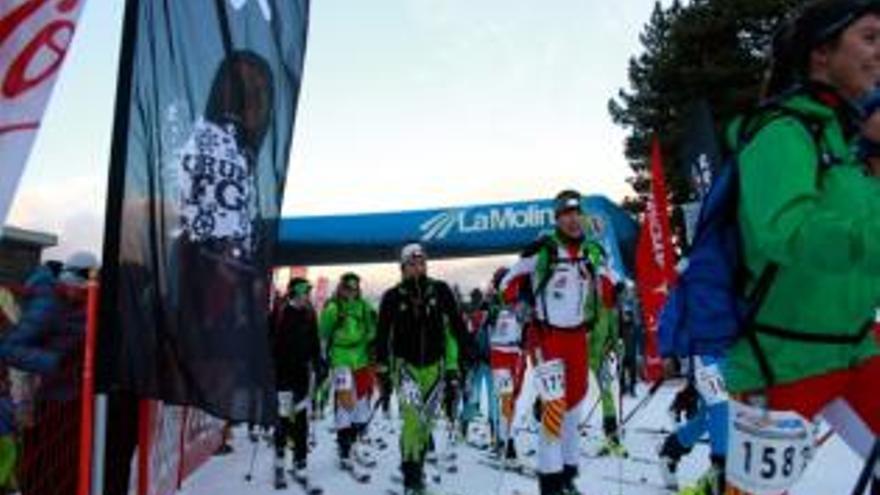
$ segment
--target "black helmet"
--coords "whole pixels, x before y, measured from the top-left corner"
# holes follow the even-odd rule
[[[580,193],[574,190],[564,190],[555,196],[554,205],[554,212],[557,217],[564,212],[570,210],[581,210],[581,197]]]

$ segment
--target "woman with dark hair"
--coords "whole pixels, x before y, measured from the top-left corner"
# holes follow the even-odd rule
[[[233,51],[219,62],[206,98],[204,114],[194,122],[190,137],[177,153],[170,176],[176,177],[176,213],[178,224],[174,232],[171,273],[175,278],[169,285],[174,293],[168,297],[177,304],[166,316],[176,332],[175,339],[157,339],[158,352],[190,356],[188,372],[200,378],[195,380],[176,370],[156,370],[156,389],[168,390],[171,396],[201,395],[204,401],[219,410],[234,408],[244,414],[274,402],[274,390],[256,384],[272,383],[269,369],[256,371],[264,375],[256,376],[242,368],[240,373],[216,373],[240,361],[241,353],[268,354],[268,342],[261,338],[263,327],[253,323],[266,321],[267,307],[260,302],[268,300],[269,290],[265,275],[268,241],[267,223],[261,214],[260,203],[259,156],[273,113],[273,73],[265,60],[250,51]],[[238,345],[245,339],[229,338],[232,328],[235,336],[254,335],[248,346]],[[196,384],[211,384],[198,390],[189,390]]]
[[[738,215],[750,293],[768,273],[769,289],[748,333],[755,338],[740,337],[728,353],[726,376],[728,388],[748,402],[779,411],[793,411],[808,419],[822,415],[855,451],[866,457],[880,431],[880,394],[875,393],[880,379],[880,348],[869,330],[880,296],[880,182],[867,173],[853,146],[860,130],[860,113],[854,104],[880,83],[880,1],[820,0],[808,3],[774,40],[774,63],[766,88],[770,104],[762,116],[742,123],[751,137],[738,154],[740,193]],[[715,489],[723,489],[723,472]],[[877,480],[873,493],[880,491]]]

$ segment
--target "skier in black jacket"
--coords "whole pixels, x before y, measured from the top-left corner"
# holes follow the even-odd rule
[[[377,360],[380,380],[387,388],[392,362],[395,366],[403,427],[400,442],[405,495],[421,495],[424,491],[423,471],[425,458],[433,426],[433,420],[443,402],[444,386],[447,393],[457,393],[459,380],[458,370],[468,361],[467,355],[472,346],[466,344],[468,337],[460,309],[452,291],[446,283],[428,277],[425,252],[419,244],[411,244],[404,247],[401,253],[402,282],[385,293],[381,302],[377,334]],[[461,361],[453,363],[449,359]]]
[[[308,403],[315,376],[326,373],[318,337],[317,316],[309,298],[311,289],[309,282],[302,278],[292,278],[288,285],[288,293],[274,316],[274,324],[271,329],[271,340],[276,373],[279,409],[279,420],[274,437],[276,452],[275,475],[275,485],[278,490],[286,488],[283,461],[288,440],[292,435],[294,456],[293,466],[295,480],[307,486],[306,462],[308,450]]]

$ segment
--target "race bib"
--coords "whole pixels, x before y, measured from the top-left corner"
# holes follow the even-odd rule
[[[614,384],[618,377],[618,363],[616,355],[614,352],[610,352],[606,356],[604,360],[603,359],[598,370],[597,378],[603,388],[610,388]]]
[[[350,391],[354,390],[354,380],[350,368],[338,368],[334,371],[333,382],[334,389],[337,393],[341,392]]]
[[[716,364],[705,365],[699,357],[695,361],[694,371],[696,389],[706,403],[710,406],[729,400],[729,396],[720,367]]]
[[[291,415],[293,407],[293,392],[287,391],[282,392],[278,392],[277,396],[278,406],[278,415],[283,418],[288,417]]]
[[[399,390],[399,399],[402,404],[417,407],[421,404],[421,392],[417,383],[405,373],[404,373],[401,378]]]
[[[790,411],[782,412],[759,409],[731,400],[730,405],[729,435],[729,453],[727,458],[726,473],[728,482],[740,489],[755,495],[771,495],[783,492],[792,487],[801,477],[813,455],[814,447],[813,429],[811,423],[798,414]]]
[[[562,360],[557,359],[542,363],[535,368],[535,375],[538,381],[539,393],[542,400],[548,402],[558,400],[563,398],[565,394],[565,387],[564,364]]]
[[[493,370],[493,378],[495,393],[501,395],[512,394],[514,391],[514,386],[512,374],[509,369],[500,369],[496,370]]]
[[[518,344],[521,339],[521,329],[514,313],[508,310],[504,310],[499,315],[493,332],[491,338],[492,343],[496,345],[511,345]]]

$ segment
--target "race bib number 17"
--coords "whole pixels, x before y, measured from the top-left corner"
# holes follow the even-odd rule
[[[564,364],[562,360],[558,359],[554,359],[543,363],[535,368],[535,371],[538,382],[540,396],[542,400],[548,402],[558,400],[563,398],[565,394],[565,385]]]
[[[729,441],[730,449],[727,460],[726,472],[727,480],[736,487],[749,493],[757,495],[771,495],[783,492],[792,487],[801,477],[813,455],[814,441],[812,424],[797,413],[772,411],[752,407],[730,400]]]

